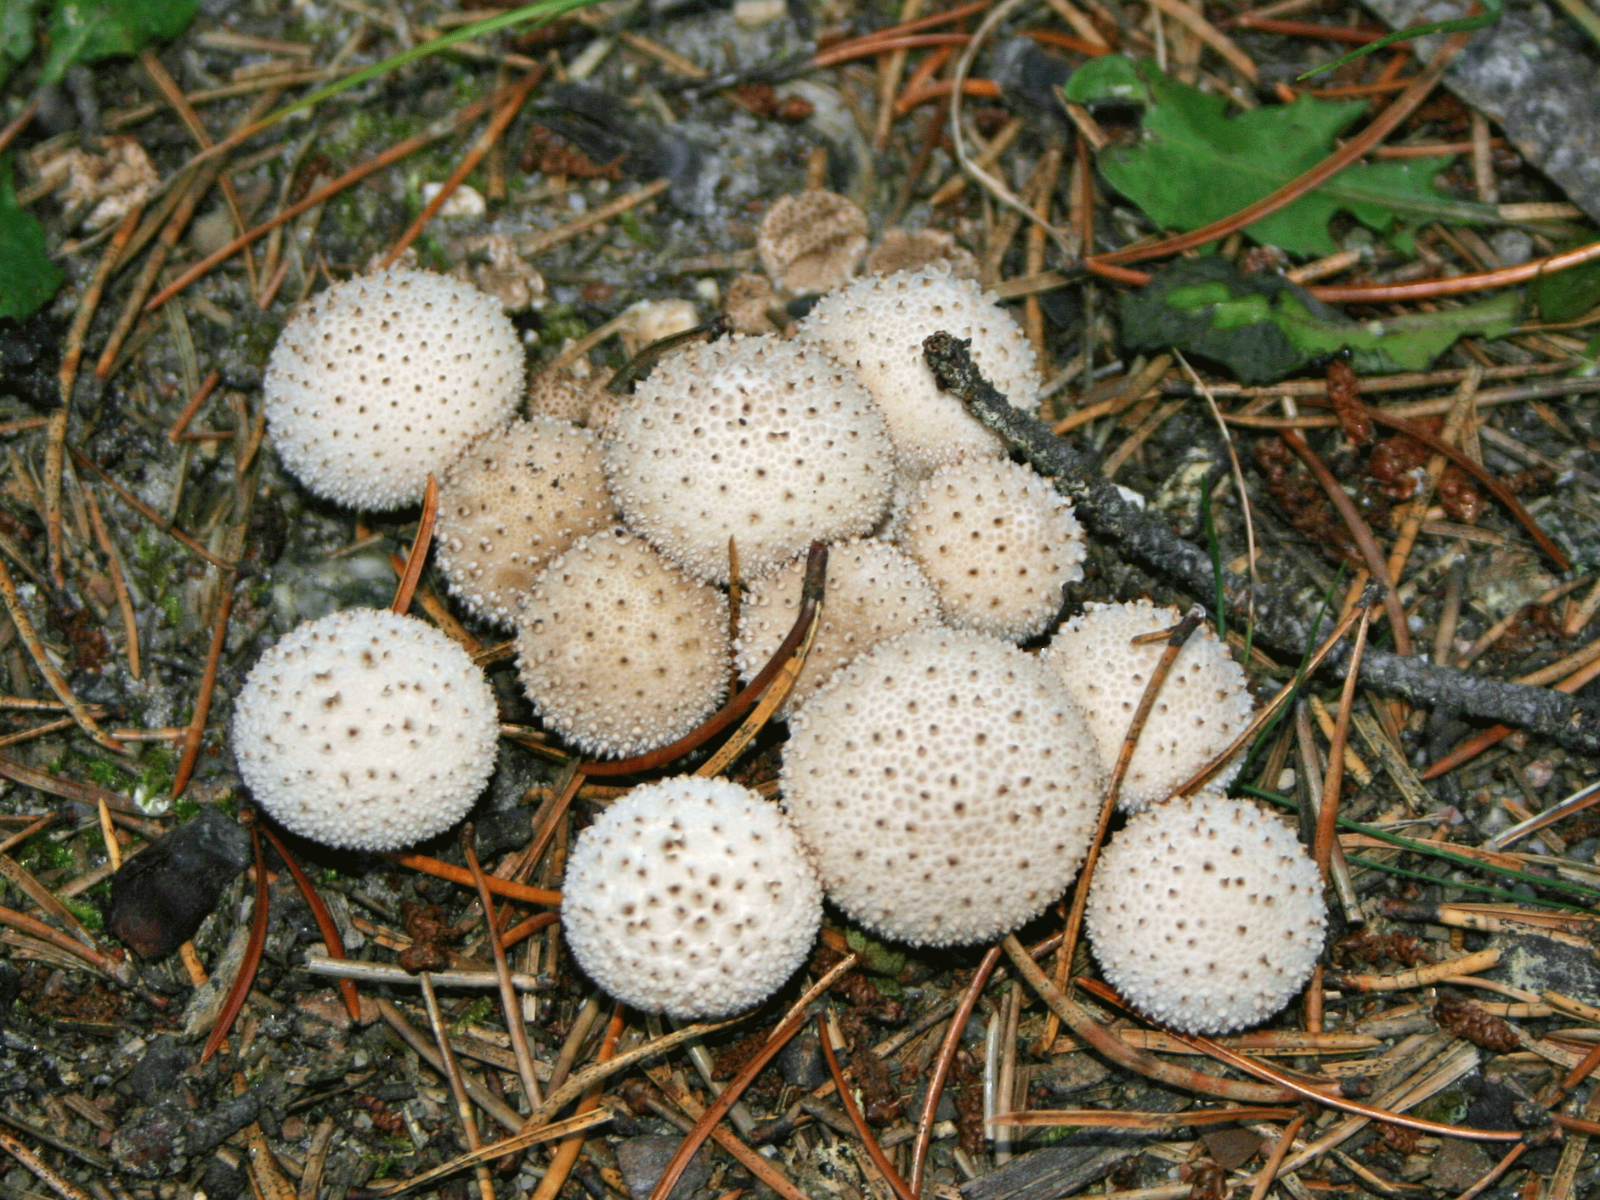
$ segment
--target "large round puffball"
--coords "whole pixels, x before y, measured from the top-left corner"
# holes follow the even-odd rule
[[[578,963],[607,993],[637,1009],[684,1019],[720,1017],[754,1007],[779,988],[805,960],[821,922],[821,889],[801,844],[778,807],[751,790],[723,779],[683,776],[642,785],[611,805],[576,841],[563,883],[562,927]]]
[[[285,327],[270,357],[263,385],[266,414],[272,442],[286,467],[313,493],[358,510],[386,511],[422,500],[429,473],[439,476],[478,437],[509,419],[522,394],[524,355],[514,328],[498,300],[465,283],[434,273],[397,267],[338,283],[300,307]]]
[[[384,610],[354,608],[302,624],[268,649],[252,668],[233,708],[232,745],[242,778],[261,807],[287,829],[328,846],[371,851],[397,850],[439,834],[464,817],[482,790],[495,766],[499,728],[496,702],[484,674],[461,647],[428,623]]]
[[[604,458],[607,477],[625,522],[695,577],[716,584],[730,581],[730,539],[744,576],[759,575],[806,549],[813,540],[836,540],[867,533],[886,512],[891,489],[892,453],[881,413],[861,385],[820,349],[772,337],[736,338],[690,348],[661,362],[620,411],[609,432]]]
[[[1160,803],[1132,817],[1102,853],[1092,882],[1085,926],[1105,977],[1139,1012],[1186,1033],[1220,1033],[1254,1026],[1280,1010],[1309,981],[1322,947],[1326,918],[1322,884],[1316,867],[1285,822],[1252,803],[1207,796]]]
[[[995,939],[1023,924],[1060,896],[1077,874],[1095,829],[1105,776],[1094,741],[1075,702],[1047,667],[1014,646],[976,633],[932,626],[890,639],[836,672],[793,716],[781,772],[784,804],[813,855],[828,896],[852,918],[881,935],[919,945],[965,944]]]
[[[1175,659],[1148,716],[1119,792],[1119,808],[1130,813],[1167,798],[1215,757],[1227,750],[1252,719],[1253,703],[1243,671],[1208,625],[1203,625],[1191,635]],[[1061,625],[1044,656],[1083,707],[1105,762],[1115,763],[1147,686],[1166,648],[1163,640],[1138,643],[1135,639],[1177,626],[1181,619],[1179,610],[1142,600],[1121,604],[1086,604],[1084,614]],[[1207,787],[1221,794],[1240,770],[1236,755]]]

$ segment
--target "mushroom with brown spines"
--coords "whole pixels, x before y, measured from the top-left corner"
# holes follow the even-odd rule
[[[998,457],[1003,453],[999,438],[967,413],[959,400],[941,390],[923,357],[923,338],[940,330],[971,341],[971,353],[985,377],[1018,408],[1032,413],[1039,384],[1035,351],[1017,322],[977,282],[953,278],[948,263],[940,262],[916,271],[861,279],[822,298],[797,325],[799,340],[820,346],[852,370],[882,408],[900,464],[923,477],[940,464],[971,456]]]
[[[1023,925],[1064,892],[1080,868],[1096,826],[1105,773],[1082,712],[1050,670],[1013,645],[969,631],[927,626],[882,643],[834,674],[792,717],[781,769],[783,803],[815,860],[826,894],[852,918],[880,935],[920,945],[968,944],[992,939]]]
[[[726,597],[713,587],[694,580],[638,538],[613,529],[590,535],[546,565],[516,617],[518,666],[525,692],[544,724],[586,753],[603,757],[625,757],[657,749],[687,734],[715,710],[726,690],[730,652]]]
[[[1254,804],[1215,796],[1171,799],[1134,815],[1102,852],[1090,888],[1085,927],[1106,980],[1140,1012],[1185,1033],[1223,1033],[1256,1025],[1282,1009],[1310,979],[1323,944],[1326,916],[1322,882],[1315,865],[1285,822]]]
[[[641,785],[608,807],[576,840],[563,882],[562,929],[578,963],[607,993],[637,1009],[683,1019],[715,1018],[747,1010],[773,994],[807,958],[821,921],[821,890],[802,844],[778,807],[750,789],[723,779],[680,776]]]
[[[947,622],[1017,642],[1040,633],[1051,625],[1062,605],[1064,585],[1081,578],[1088,543],[1070,505],[1049,482],[1028,467],[1002,458],[980,458],[942,466],[916,488],[899,524],[896,540],[932,582]]]
[[[869,224],[865,213],[848,197],[827,191],[815,190],[781,196],[765,212],[757,233],[757,251],[765,271],[776,286],[790,293],[828,292],[851,279],[868,245]]]
[[[550,417],[534,417],[488,432],[448,468],[440,486],[435,558],[451,589],[475,615],[501,625],[511,625],[517,605],[546,563],[584,536],[614,523],[615,509],[604,478],[598,439],[591,433]]]
[[[659,363],[619,412],[608,435],[604,458],[608,480],[626,523],[697,578],[724,584],[730,578],[729,539],[735,539],[742,572],[756,576],[802,551],[814,540],[831,541],[867,533],[885,512],[891,486],[892,453],[881,412],[851,374],[820,350],[773,337],[739,337],[690,347]]]
[[[509,420],[523,390],[524,356],[516,331],[497,301],[464,282],[429,272],[397,267],[337,283],[295,311],[273,349],[262,385],[272,443],[288,469],[315,494],[353,508],[376,512],[421,501],[429,474],[440,475],[477,437]]]
[[[775,715],[785,719],[837,670],[881,642],[939,620],[936,592],[916,564],[895,546],[877,539],[853,539],[830,547],[826,580],[826,602],[802,671]],[[801,606],[805,564],[802,556],[746,584],[739,612],[739,630],[735,645],[736,660],[742,680],[750,681],[767,663],[793,627]]]
[[[1193,632],[1175,659],[1147,717],[1119,792],[1119,808],[1130,813],[1165,799],[1226,749],[1250,723],[1254,708],[1244,672],[1207,624]],[[1163,654],[1165,644],[1157,640],[1139,644],[1134,639],[1175,627],[1182,618],[1178,610],[1142,599],[1128,604],[1086,603],[1084,614],[1063,623],[1043,656],[1084,708],[1105,761],[1115,762],[1151,676]],[[1210,791],[1223,792],[1239,772],[1237,756],[1206,786]]]
[[[460,647],[429,623],[383,610],[353,608],[302,624],[268,648],[251,670],[234,706],[231,741],[240,774],[258,805],[289,830],[328,846],[373,851],[395,850],[435,836],[465,816],[487,782],[496,762],[499,727],[496,700],[482,671]]]

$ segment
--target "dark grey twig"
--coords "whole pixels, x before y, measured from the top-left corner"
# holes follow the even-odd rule
[[[1127,553],[1158,570],[1203,601],[1215,596],[1212,566],[1204,550],[1178,536],[1164,519],[1128,502],[1111,482],[1098,474],[1092,461],[1053,435],[1047,425],[1013,405],[985,379],[970,356],[970,342],[941,331],[924,340],[925,357],[941,387],[965,403],[969,411],[1073,501],[1078,518],[1093,535],[1116,541]],[[1359,666],[1362,683],[1415,704],[1447,708],[1464,716],[1516,726],[1551,739],[1570,750],[1586,754],[1600,753],[1600,704],[1547,689],[1494,680],[1368,647]],[[1309,624],[1285,597],[1258,597],[1255,628],[1259,639],[1294,657],[1303,653],[1309,642]],[[1225,570],[1223,581],[1231,614],[1243,616],[1249,581]],[[1324,667],[1337,673],[1347,664],[1349,651],[1341,646],[1330,655]]]

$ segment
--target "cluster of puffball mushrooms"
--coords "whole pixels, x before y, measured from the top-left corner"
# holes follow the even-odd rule
[[[680,776],[641,785],[611,805],[577,838],[563,886],[562,927],[580,966],[618,1000],[679,1018],[722,1016],[762,1002],[807,959],[827,900],[874,934],[923,947],[983,943],[1018,928],[1065,894],[1089,851],[1109,774],[1163,645],[1147,636],[1177,624],[1179,613],[1148,603],[1088,605],[1035,654],[1017,644],[1052,633],[1066,584],[1081,577],[1085,538],[1066,501],[937,386],[922,357],[922,339],[940,329],[969,340],[977,365],[1018,407],[1032,407],[1039,385],[1032,347],[1016,324],[977,284],[940,264],[841,282],[789,330],[689,345],[662,358],[629,397],[589,389],[588,429],[552,415],[515,416],[523,395],[523,349],[496,301],[449,277],[398,267],[337,284],[299,309],[274,349],[265,383],[268,421],[280,458],[311,492],[360,511],[416,504],[431,473],[441,478],[435,559],[457,600],[481,622],[515,629],[521,684],[546,729],[589,758],[633,757],[688,735],[724,702],[732,662],[747,682],[764,666],[797,618],[807,545],[830,543],[825,606],[804,668],[779,714],[789,722],[777,802],[727,780]],[[1194,799],[1168,798],[1249,723],[1252,705],[1241,669],[1204,627],[1174,661],[1119,792],[1125,819],[1093,877],[1086,926],[1106,979],[1146,1015],[1184,1031],[1219,1032],[1256,1024],[1281,1008],[1309,978],[1322,944],[1324,913],[1319,874],[1281,819],[1223,795],[1237,764]],[[333,847],[391,851],[443,833],[468,813],[494,768],[499,716],[483,671],[445,633],[413,617],[359,608],[302,624],[260,657],[236,703],[232,742],[243,778],[261,807],[289,830]],[[728,584],[744,588],[737,632],[730,635]]]

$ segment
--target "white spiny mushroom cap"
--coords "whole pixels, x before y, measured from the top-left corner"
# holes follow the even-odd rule
[[[588,754],[625,758],[666,745],[690,732],[718,706],[726,688],[730,655],[726,597],[714,588],[691,579],[641,540],[618,531],[606,531],[586,537],[552,562],[536,580],[516,619],[519,671],[528,698],[546,725]]]
[[[1186,1033],[1219,1033],[1254,1026],[1280,1010],[1309,980],[1322,946],[1326,921],[1322,884],[1316,867],[1285,822],[1252,803],[1211,796],[1171,800],[1134,815],[1103,851],[1093,877],[1085,925],[1105,978],[1143,1014]]]
[[[605,483],[598,440],[593,434],[553,418],[537,417],[488,432],[448,469],[440,487],[436,560],[451,589],[475,614],[503,625],[511,624],[520,596],[526,593],[544,564],[585,535],[612,524],[615,509]]]
[[[884,412],[897,455],[904,465],[924,476],[939,464],[974,455],[997,457],[1002,451],[998,438],[969,415],[956,398],[940,390],[923,357],[923,339],[942,330],[972,341],[971,354],[986,378],[1018,408],[1033,413],[1039,382],[1034,350],[1016,321],[974,281],[952,278],[948,263],[937,263],[917,271],[865,278],[822,298],[798,326],[800,340],[820,345],[857,374]]]
[[[764,269],[777,286],[795,293],[830,291],[851,279],[868,245],[869,222],[865,214],[849,197],[826,191],[816,190],[781,196],[765,212],[758,231],[757,248]]]
[[[840,670],[793,716],[781,774],[785,807],[812,853],[828,896],[853,918],[883,936],[923,945],[965,944],[993,939],[1022,925],[1065,891],[1082,862],[1097,822],[1105,773],[1079,708],[1049,670],[1015,646],[968,631],[928,627],[889,640]]]
[[[856,539],[830,546],[822,617],[801,673],[777,714],[785,718],[838,669],[881,642],[939,619],[935,592],[917,565],[894,546],[876,539]],[[748,681],[763,668],[793,627],[801,602],[806,560],[802,555],[748,586],[741,603],[736,659],[743,680]]]
[[[524,357],[516,332],[497,300],[465,283],[433,273],[396,267],[333,285],[294,314],[274,347],[263,383],[267,417],[273,443],[288,469],[314,493],[358,510],[386,510],[421,500],[429,473],[439,475],[476,437],[508,420],[522,392]]]
[[[495,766],[499,730],[497,706],[483,673],[462,648],[430,624],[385,610],[352,609],[301,624],[267,650],[255,664],[235,703],[231,739],[241,776],[258,803],[287,829],[328,846],[374,851],[403,848],[445,831],[469,811]]]
[[[821,890],[801,843],[777,806],[751,790],[726,780],[683,776],[642,785],[611,805],[576,841],[563,883],[562,928],[579,964],[608,993],[632,1007],[684,1019],[720,1017],[753,1007],[779,988],[805,960],[821,922]]]
[[[1200,626],[1177,656],[1149,715],[1119,792],[1119,808],[1129,813],[1163,800],[1231,744],[1250,722],[1254,706],[1243,671],[1207,624]],[[1175,608],[1159,608],[1144,599],[1126,604],[1085,604],[1085,614],[1061,625],[1044,656],[1084,708],[1105,762],[1115,763],[1146,687],[1164,651],[1164,642],[1135,645],[1132,639],[1176,626],[1182,618]],[[1239,772],[1237,758],[1208,785],[1208,790],[1223,792]]]
[[[659,364],[619,413],[606,439],[606,473],[626,522],[696,577],[713,582],[729,581],[729,537],[735,537],[742,573],[755,576],[805,549],[814,540],[835,540],[868,532],[886,510],[891,485],[892,454],[880,411],[850,374],[821,350],[771,337],[735,338],[691,347]]]
[[[1023,640],[1047,629],[1062,606],[1062,586],[1083,577],[1081,564],[1087,553],[1087,542],[1069,504],[1048,481],[1029,468],[1002,458],[979,458],[940,467],[920,485],[907,508],[897,541],[920,566],[936,588],[945,618],[952,624],[1011,640]]]

